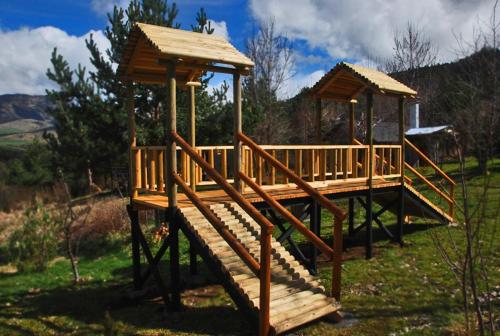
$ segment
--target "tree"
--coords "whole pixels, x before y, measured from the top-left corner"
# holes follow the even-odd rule
[[[124,107],[126,92],[125,84],[120,81],[116,72],[129,33],[136,21],[174,28],[181,28],[177,21],[178,9],[175,3],[169,5],[165,0],[132,0],[126,9],[115,6],[112,13],[108,14],[109,23],[104,34],[111,44],[108,50],[100,50],[93,36],[86,41],[87,47],[91,55],[90,61],[96,69],[87,73],[85,69],[79,66],[76,70],[71,70],[65,59],[54,50],[52,57],[52,68],[47,73],[48,77],[57,84],[59,88],[47,92],[53,107],[48,111],[55,119],[57,136],[47,135],[50,147],[56,155],[56,165],[62,168],[67,179],[74,182],[87,175],[87,184],[90,184],[92,174],[110,175],[111,166],[126,165],[127,151],[127,112]],[[137,85],[135,87],[135,101],[138,130],[138,142],[149,145],[160,145],[165,143],[164,130],[164,119],[166,115],[162,102],[166,101],[167,90],[164,85]],[[212,101],[205,90],[211,76],[205,76],[202,81],[202,88],[197,91],[198,115],[202,120],[211,111]],[[214,30],[211,26],[203,7],[197,15],[196,24],[191,26],[193,31],[211,34]],[[180,107],[178,115],[180,133],[186,133],[187,110]],[[187,94],[179,89],[178,95],[179,105],[183,107],[183,102],[187,102]]]
[[[288,128],[286,124],[287,119],[284,115],[283,108],[278,99],[281,90],[283,89],[286,82],[292,75],[294,64],[292,44],[286,37],[277,34],[275,28],[274,21],[270,20],[261,24],[258,33],[247,40],[246,45],[246,52],[249,57],[256,64],[252,73],[245,82],[244,91],[246,98],[250,105],[253,115],[261,116],[261,121],[256,127],[256,137],[258,141],[270,144],[282,141],[287,136]]]

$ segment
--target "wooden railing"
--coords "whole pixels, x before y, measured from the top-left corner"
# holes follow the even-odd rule
[[[373,177],[376,178],[385,178],[383,179],[397,178],[401,177],[401,145],[373,145],[375,154],[373,158],[374,161],[372,166],[373,168]]]
[[[306,228],[297,220],[296,221],[291,218],[292,215],[286,211],[281,205],[270,197],[257,183],[253,183],[253,181],[243,173],[239,173],[242,180],[258,193],[263,199],[267,198],[268,204],[288,219],[301,233],[321,250],[328,254],[332,255],[332,296],[340,301],[341,275],[342,253],[342,243],[343,237],[342,222],[346,217],[346,213],[314,188],[293,171],[278,160],[272,155],[262,148],[247,136],[240,132],[237,135],[240,141],[249,148],[257,155],[268,163],[301,189],[306,192],[309,196],[332,214],[334,218],[333,233],[334,246],[332,252],[324,245],[319,237],[312,237],[313,233]]]
[[[409,164],[405,162],[405,168],[432,191],[447,204],[448,208],[447,214],[454,219],[454,204],[455,206],[454,189],[456,183],[429,158],[423,153],[412,143],[407,139],[405,139],[405,145],[413,152],[426,164],[433,169],[435,175],[447,184],[447,187],[441,183],[435,184],[428,178]]]
[[[131,148],[131,158],[134,158],[132,162],[133,163],[132,186],[135,191],[140,192],[145,192],[153,194],[165,194],[165,170],[164,168],[166,148],[165,146],[137,146]]]
[[[246,249],[215,215],[212,211],[196,194],[178,174],[172,177],[176,183],[182,188],[188,197],[219,233],[222,237],[249,267],[255,275],[259,277],[260,281],[259,314],[259,319],[260,323],[259,330],[260,335],[268,335],[270,331],[270,289],[271,273],[270,269],[271,257],[271,242],[274,225],[263,215],[248,201],[214,168],[192,147],[181,137],[176,132],[172,132],[171,135],[177,145],[181,147],[182,152],[184,152],[220,187],[225,191],[230,198],[241,206],[245,212],[251,216],[261,226],[260,241],[260,264],[254,259]]]
[[[264,145],[259,147],[287,168],[292,170],[296,175],[310,182],[319,181],[328,181],[352,179],[356,178],[361,179],[368,179],[368,146],[362,145]],[[245,146],[246,154],[244,162],[246,162],[246,173],[255,180],[258,185],[268,185],[285,184],[289,183],[289,179],[286,174],[276,171],[275,167],[258,155],[254,155],[252,148]]]

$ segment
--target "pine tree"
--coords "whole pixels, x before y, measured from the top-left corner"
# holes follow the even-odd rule
[[[71,70],[66,60],[54,49],[51,60],[53,69],[48,69],[47,76],[58,85],[58,89],[47,91],[48,96],[53,105],[48,111],[56,120],[56,136],[46,134],[50,147],[56,154],[56,165],[62,168],[66,176],[74,182],[88,175],[109,175],[111,167],[118,165],[126,165],[127,143],[127,112],[124,107],[126,85],[119,80],[116,71],[130,31],[136,22],[141,22],[174,28],[181,28],[177,21],[178,9],[175,3],[169,5],[165,0],[132,0],[126,9],[115,6],[113,12],[108,15],[108,25],[104,33],[110,44],[110,48],[104,51],[99,49],[92,35],[85,43],[91,55],[90,60],[95,69],[87,74],[86,69],[79,66],[76,70]],[[138,126],[138,144],[157,145],[165,142],[163,131],[165,112],[163,104],[166,100],[167,90],[165,85],[149,85],[135,84],[136,121]],[[205,90],[212,76],[205,74],[202,81],[202,87],[197,90],[197,119],[204,126],[203,120],[214,112],[214,101]],[[178,90],[178,129],[181,134],[187,134],[187,92]],[[192,31],[210,34],[214,32],[205,11],[202,7],[196,16],[196,25],[191,25]],[[211,132],[210,127],[202,127],[197,131],[202,140],[204,132]]]

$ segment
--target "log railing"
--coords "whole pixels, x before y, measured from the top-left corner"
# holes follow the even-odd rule
[[[292,171],[298,176],[310,182],[319,181],[330,181],[352,179],[356,178],[361,179],[368,179],[368,146],[362,145],[262,145],[258,147],[265,151],[284,166]],[[245,146],[247,152],[246,161],[247,174],[254,179],[258,185],[267,185],[286,184],[290,182],[286,174],[276,170],[274,166],[260,156],[255,154],[249,145]]]
[[[182,188],[188,197],[219,233],[222,237],[249,267],[256,276],[260,278],[259,317],[260,325],[259,327],[261,335],[268,335],[270,330],[270,289],[271,273],[270,269],[271,257],[271,242],[274,225],[263,215],[248,201],[214,168],[192,147],[181,137],[176,132],[172,132],[171,135],[177,145],[181,147],[182,152],[186,153],[220,188],[224,190],[231,199],[242,207],[244,211],[254,219],[261,226],[260,241],[260,263],[257,262],[237,239],[202,201],[180,176],[176,175],[172,177],[177,184]]]
[[[373,158],[373,178],[382,178],[386,179],[395,178],[401,177],[401,145],[373,145],[375,154]]]
[[[447,185],[447,187],[441,184],[442,183],[435,184],[428,178],[409,164],[405,162],[405,168],[432,191],[447,204],[448,208],[447,214],[454,219],[454,205],[455,207],[454,188],[456,183],[429,158],[422,152],[411,142],[407,139],[405,139],[405,145],[413,152],[426,164],[433,169],[435,175],[442,179]]]
[[[300,189],[306,192],[309,196],[332,214],[334,218],[334,229],[333,234],[334,246],[332,252],[321,244],[319,237],[314,238],[303,230],[302,224],[298,221],[293,220],[290,215],[286,213],[281,205],[270,197],[258,184],[253,182],[249,177],[244,174],[240,174],[243,181],[258,193],[265,199],[267,197],[268,204],[270,205],[291,221],[292,225],[296,225],[297,229],[307,237],[314,244],[320,249],[333,257],[332,268],[332,296],[338,300],[340,299],[341,277],[342,251],[342,235],[343,237],[342,222],[346,217],[346,213],[320,193],[308,183],[286,166],[244,134],[240,132],[237,135],[240,141],[249,148],[257,155],[267,162],[275,169],[288,178],[291,182],[296,184]]]

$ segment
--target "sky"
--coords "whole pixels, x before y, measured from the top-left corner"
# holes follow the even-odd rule
[[[204,0],[181,0],[176,2],[179,8],[178,21],[183,29],[190,29],[199,8],[204,7],[216,30],[215,33],[226,38],[242,52],[245,47],[245,41],[258,30],[259,23],[273,18],[278,33],[286,36],[293,42],[295,64],[292,74],[280,93],[284,97],[292,96],[304,86],[311,86],[339,61],[343,60],[373,66],[373,59],[389,58],[392,54],[393,38],[396,33],[402,31],[408,22],[416,23],[422,31],[439,48],[438,58],[440,62],[453,61],[457,56],[457,37],[461,37],[466,41],[471,41],[477,29],[485,29],[491,17],[494,0]],[[54,85],[46,78],[46,72],[50,65],[50,54],[55,46],[73,67],[81,64],[92,70],[84,40],[92,34],[103,51],[109,45],[103,34],[107,24],[106,14],[116,5],[125,7],[129,0],[0,0],[0,94],[14,93],[41,94]],[[210,88],[217,86],[227,77],[217,76],[211,81]]]

